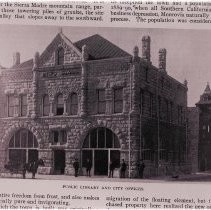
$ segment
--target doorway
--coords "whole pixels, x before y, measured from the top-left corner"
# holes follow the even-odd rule
[[[63,150],[55,150],[54,153],[54,174],[64,174],[65,170],[65,151]]]
[[[94,160],[95,161],[94,166],[95,166],[94,170],[94,174],[97,175],[106,175],[107,177],[108,173],[108,150],[95,150],[94,157],[95,157]]]

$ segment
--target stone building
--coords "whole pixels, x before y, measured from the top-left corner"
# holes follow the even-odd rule
[[[129,54],[99,35],[94,35],[74,43],[72,43],[61,31],[47,47],[41,55],[35,53],[34,58],[25,62],[20,62],[20,53],[15,53],[13,66],[8,69],[2,67],[0,79],[1,112],[0,125],[0,168],[4,171],[4,164],[9,161],[17,164],[31,161],[39,157],[44,160],[45,166],[39,168],[39,173],[48,174],[73,174],[73,161],[78,157],[81,168],[80,174],[84,174],[84,168],[87,158],[92,161],[92,175],[108,175],[110,160],[116,164],[115,176],[117,177],[121,159],[125,159],[127,166],[127,175],[134,178],[137,174],[137,163],[142,159],[146,162],[145,177],[172,173],[179,170],[188,172],[187,137],[186,115],[187,109],[187,81],[183,84],[168,75],[166,68],[166,57],[167,53],[165,49],[161,49],[158,56],[159,62],[159,67],[153,66],[151,62],[151,41],[149,36],[143,36],[142,41],[142,56],[139,58],[139,48],[134,46],[133,55]]]
[[[211,170],[211,153],[210,155],[211,148],[211,144],[210,140],[211,134],[210,128],[211,124],[211,90],[209,85],[208,83],[204,91],[204,92],[200,97],[200,98],[199,102],[195,105],[198,107],[199,111],[199,134],[198,153],[198,163],[199,171]]]

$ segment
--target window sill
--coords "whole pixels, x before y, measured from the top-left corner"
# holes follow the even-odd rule
[[[58,144],[53,144],[49,143],[49,148],[54,149],[64,149],[68,147],[68,144],[67,143],[63,144],[57,143]]]

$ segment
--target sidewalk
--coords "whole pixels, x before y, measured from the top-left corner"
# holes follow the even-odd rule
[[[201,182],[205,181],[206,182],[211,181],[211,172],[199,172],[194,174],[190,174],[180,175],[176,178],[169,176],[155,177],[140,179],[135,178],[131,179],[127,178],[122,179],[120,178],[109,178],[105,176],[94,176],[90,177],[82,176],[77,177],[66,175],[46,175],[36,174],[36,180],[68,180],[75,181],[73,180],[86,181],[94,181],[113,182],[141,182],[145,183],[162,182],[174,182],[179,181],[177,182],[192,181],[197,182],[197,181]],[[12,175],[8,173],[0,173],[0,178],[9,178],[22,179],[22,175],[20,174],[14,174]],[[26,174],[26,179],[31,179],[32,176],[30,172]]]

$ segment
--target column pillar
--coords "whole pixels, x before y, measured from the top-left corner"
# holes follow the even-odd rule
[[[37,69],[39,65],[39,52],[36,52],[34,56],[33,63],[33,70],[32,68],[33,74],[32,87],[33,93],[32,98],[33,104],[31,116],[33,119],[37,117],[38,112],[37,108],[38,110],[37,103],[38,103],[37,99],[38,87],[37,88],[38,84],[38,69]],[[29,111],[27,112],[28,116],[30,115]]]
[[[86,116],[87,112],[87,98],[86,100],[87,96],[87,67],[86,62],[88,59],[88,54],[86,45],[85,44],[82,48],[82,61],[81,68],[82,66],[81,82],[81,111],[80,109],[81,113],[80,112],[81,117],[82,117]]]

